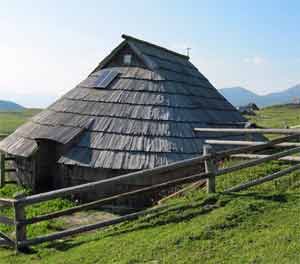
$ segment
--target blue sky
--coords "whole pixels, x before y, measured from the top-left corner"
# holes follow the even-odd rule
[[[121,34],[126,33],[164,46],[182,53],[186,52],[187,47],[191,48],[191,60],[199,69],[218,88],[237,86],[242,86],[260,94],[283,90],[300,82],[300,47],[299,20],[300,1],[241,1],[187,1],[155,1],[119,1],[113,0],[107,1],[58,1],[28,0],[24,1],[0,0],[0,69],[1,73],[0,84],[0,99],[14,100],[27,106],[45,107],[56,98],[72,88],[80,81],[117,45],[122,41]]]

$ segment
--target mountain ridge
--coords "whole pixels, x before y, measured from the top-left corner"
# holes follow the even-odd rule
[[[0,100],[0,112],[17,112],[22,111],[26,108],[14,102],[5,100]]]
[[[285,90],[278,92],[271,93],[264,95],[259,95],[243,87],[231,87],[219,89],[219,91],[229,102],[235,106],[240,106],[245,105],[249,103],[256,103],[260,107],[264,107],[279,104],[283,104],[292,103],[296,99],[300,98],[300,84],[291,87]]]

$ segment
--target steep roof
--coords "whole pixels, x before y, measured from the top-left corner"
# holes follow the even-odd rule
[[[123,35],[124,41],[104,59],[90,75],[81,83],[53,104],[0,143],[0,149],[15,155],[28,156],[38,148],[35,139],[49,139],[64,144],[69,142],[84,129],[80,140],[76,143],[60,158],[59,162],[64,164],[117,169],[141,169],[150,168],[184,159],[190,158],[202,152],[203,141],[208,138],[216,138],[218,135],[194,133],[193,127],[236,126],[246,121],[240,114],[213,86],[197,69],[190,61],[188,57],[147,42],[129,36]],[[129,66],[111,67],[110,63],[125,47],[129,47],[144,66]],[[95,88],[101,74],[108,68],[118,72],[117,76],[106,89]]]

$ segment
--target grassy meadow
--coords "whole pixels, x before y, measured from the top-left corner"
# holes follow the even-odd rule
[[[300,263],[300,173],[296,172],[272,182],[266,183],[237,194],[221,194],[228,187],[286,168],[289,164],[278,161],[274,161],[269,163],[222,176],[217,179],[217,194],[207,196],[204,191],[196,190],[184,196],[172,199],[167,201],[168,208],[160,212],[142,217],[135,221],[127,222],[115,226],[54,242],[36,246],[31,253],[17,255],[10,249],[0,249],[0,263],[22,264],[49,263],[65,264],[78,263],[84,264],[95,263],[120,263],[124,264],[147,263],[151,264],[166,263],[263,263]],[[282,106],[263,109],[251,120],[263,126],[274,127],[284,127],[281,120],[286,120],[287,125],[297,125],[300,114],[300,108],[294,109],[289,106]],[[29,226],[29,236],[41,234],[63,228],[65,224],[63,219]],[[65,208],[72,205],[71,201],[57,199],[51,202],[44,203],[37,207],[30,207],[28,214],[44,213],[59,208]],[[8,185],[0,191],[0,195],[8,197],[23,190],[18,187]],[[239,161],[225,161],[223,167]]]
[[[261,126],[269,128],[282,128],[300,125],[300,105],[296,104],[291,104],[287,105],[279,105],[270,107],[262,108],[261,110],[257,111],[255,116],[248,116],[247,118],[251,120],[251,121],[260,125]]]
[[[0,112],[0,134],[8,134],[12,133],[15,129],[21,125],[34,115],[41,111],[40,109],[27,109],[21,112]]]

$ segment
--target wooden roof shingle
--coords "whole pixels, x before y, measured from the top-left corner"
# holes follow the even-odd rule
[[[210,133],[197,133],[193,132],[193,127],[208,127],[219,126],[225,123],[232,123],[235,127],[246,121],[234,107],[228,102],[198,70],[190,61],[188,57],[147,42],[129,36],[123,35],[124,40],[111,54],[106,57],[90,75],[77,86],[21,127],[14,133],[0,143],[0,149],[14,155],[27,156],[34,152],[37,147],[35,140],[43,138],[53,140],[62,144],[66,144],[77,135],[82,132],[81,137],[58,161],[63,164],[104,168],[133,170],[150,168],[193,157],[202,153],[202,145],[205,139],[212,138],[223,138],[229,136]],[[132,50],[143,62],[146,67],[118,66],[111,69],[120,73],[106,89],[96,89],[97,78],[103,69],[109,69],[108,65],[111,59],[125,46],[129,46]],[[236,138],[241,139],[237,134]]]

